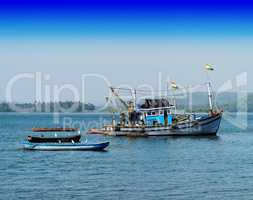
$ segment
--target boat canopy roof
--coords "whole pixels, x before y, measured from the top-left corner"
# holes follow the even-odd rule
[[[32,128],[32,131],[35,132],[76,132],[80,130],[76,128],[75,128]]]
[[[138,108],[142,110],[159,109],[170,108],[174,106],[175,105],[170,104],[169,100],[165,99],[166,98],[163,98],[159,99],[144,99],[144,102],[140,103],[142,104],[139,104]]]

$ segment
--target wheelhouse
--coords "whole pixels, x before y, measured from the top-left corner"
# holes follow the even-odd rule
[[[139,112],[141,112],[144,117],[144,122],[145,124],[150,126],[154,125],[158,125],[167,126],[172,124],[172,115],[171,111],[174,107],[174,105],[170,104],[168,100],[166,99],[145,99],[144,103],[139,106]]]

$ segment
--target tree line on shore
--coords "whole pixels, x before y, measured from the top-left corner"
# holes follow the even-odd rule
[[[78,112],[90,112],[95,111],[96,107],[91,103],[87,103],[68,101],[62,101],[60,102],[47,102],[49,103],[44,102],[24,103],[15,103],[1,102],[0,105],[0,112],[50,112]]]
[[[94,112],[100,108],[91,103],[76,102],[70,101],[61,101],[59,102],[50,102],[48,103],[44,102],[22,103],[14,103],[0,102],[0,112],[49,112],[47,113],[54,112],[75,112],[79,113],[84,112]],[[230,94],[226,94],[218,98],[217,103],[219,108],[229,112],[240,112],[238,111],[247,112],[253,112],[253,93],[248,93],[247,98],[238,96],[232,93]],[[205,102],[204,104],[200,103],[207,99],[206,96],[200,95],[196,98],[195,104],[191,106],[187,105],[180,101],[177,102],[177,107],[180,111],[184,109],[187,112],[208,112],[208,107],[209,109],[208,103]],[[115,112],[120,112],[116,107],[108,105],[108,106],[99,112],[106,112],[110,113]]]

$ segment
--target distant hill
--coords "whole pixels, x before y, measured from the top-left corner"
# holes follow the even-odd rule
[[[107,112],[109,113],[118,111],[116,107],[110,106],[102,110],[99,110],[99,106],[95,106],[94,104],[90,103],[85,104],[80,102],[64,101],[65,102],[52,103],[54,102],[46,103],[43,102],[41,103],[36,102],[32,103],[15,103],[15,107],[16,106],[21,109],[25,109],[29,112],[64,112],[64,109],[67,110],[73,106],[75,109],[71,112],[93,112],[97,111],[102,112]],[[232,112],[243,111],[247,108],[247,112],[253,112],[253,93],[248,93],[246,97],[242,96],[239,94],[231,92],[224,93],[217,94],[215,104],[220,108],[226,111]],[[192,94],[192,96],[188,95],[177,98],[177,109],[184,109],[189,112],[193,111],[194,112],[204,112],[208,111],[208,98],[207,93],[203,92],[196,92]],[[3,102],[0,105],[0,112],[16,112],[12,108],[9,103]],[[59,108],[63,108],[60,111]]]
[[[43,102],[25,103],[12,103],[12,104],[4,102],[0,103],[0,112],[15,112],[19,111],[32,112],[48,112],[46,113],[55,112],[62,112],[66,111],[77,112],[91,112],[95,111],[96,108],[94,104],[89,103],[85,104],[80,102],[65,101],[63,102],[56,102],[58,103],[53,102],[47,103]],[[17,109],[14,108],[16,107]]]
[[[213,103],[225,111],[233,112],[240,111],[245,111],[245,107],[247,107],[247,111],[249,112],[253,112],[253,93],[248,93],[247,98],[245,98],[236,93],[231,92],[227,92],[225,93],[221,93],[215,96],[216,101]],[[180,110],[184,110],[188,112],[207,112],[209,107],[208,100],[208,94],[205,92],[194,92],[191,97],[190,95],[177,96],[176,100],[177,104],[177,108]],[[104,109],[103,112],[117,112],[117,109],[111,106],[108,106],[110,107]]]
[[[246,97],[243,95],[231,92],[227,92],[225,93],[215,94],[215,98],[214,105],[215,105],[222,109],[226,111],[233,112],[241,111],[245,111],[245,108],[247,108],[247,112],[253,112],[253,93],[248,93]],[[188,110],[199,111],[203,111],[208,110],[208,94],[204,92],[196,92],[198,93],[193,93],[191,97],[187,96],[186,98],[177,100],[177,105],[180,109],[184,107]]]

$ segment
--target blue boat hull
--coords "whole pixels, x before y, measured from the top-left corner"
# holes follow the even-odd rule
[[[101,151],[105,149],[105,148],[109,146],[109,142],[100,143],[94,144],[84,144],[80,143],[76,144],[38,144],[32,143],[26,142],[28,143],[24,143],[24,149],[29,150],[54,151],[59,151],[64,150],[64,151],[68,150],[73,151]]]
[[[216,135],[219,129],[220,124],[222,117],[221,113],[220,115],[219,115],[212,117],[208,117],[204,119],[197,121],[197,123],[190,123],[180,124],[175,127],[172,128],[171,132],[178,135],[198,135],[202,136],[209,135]]]

